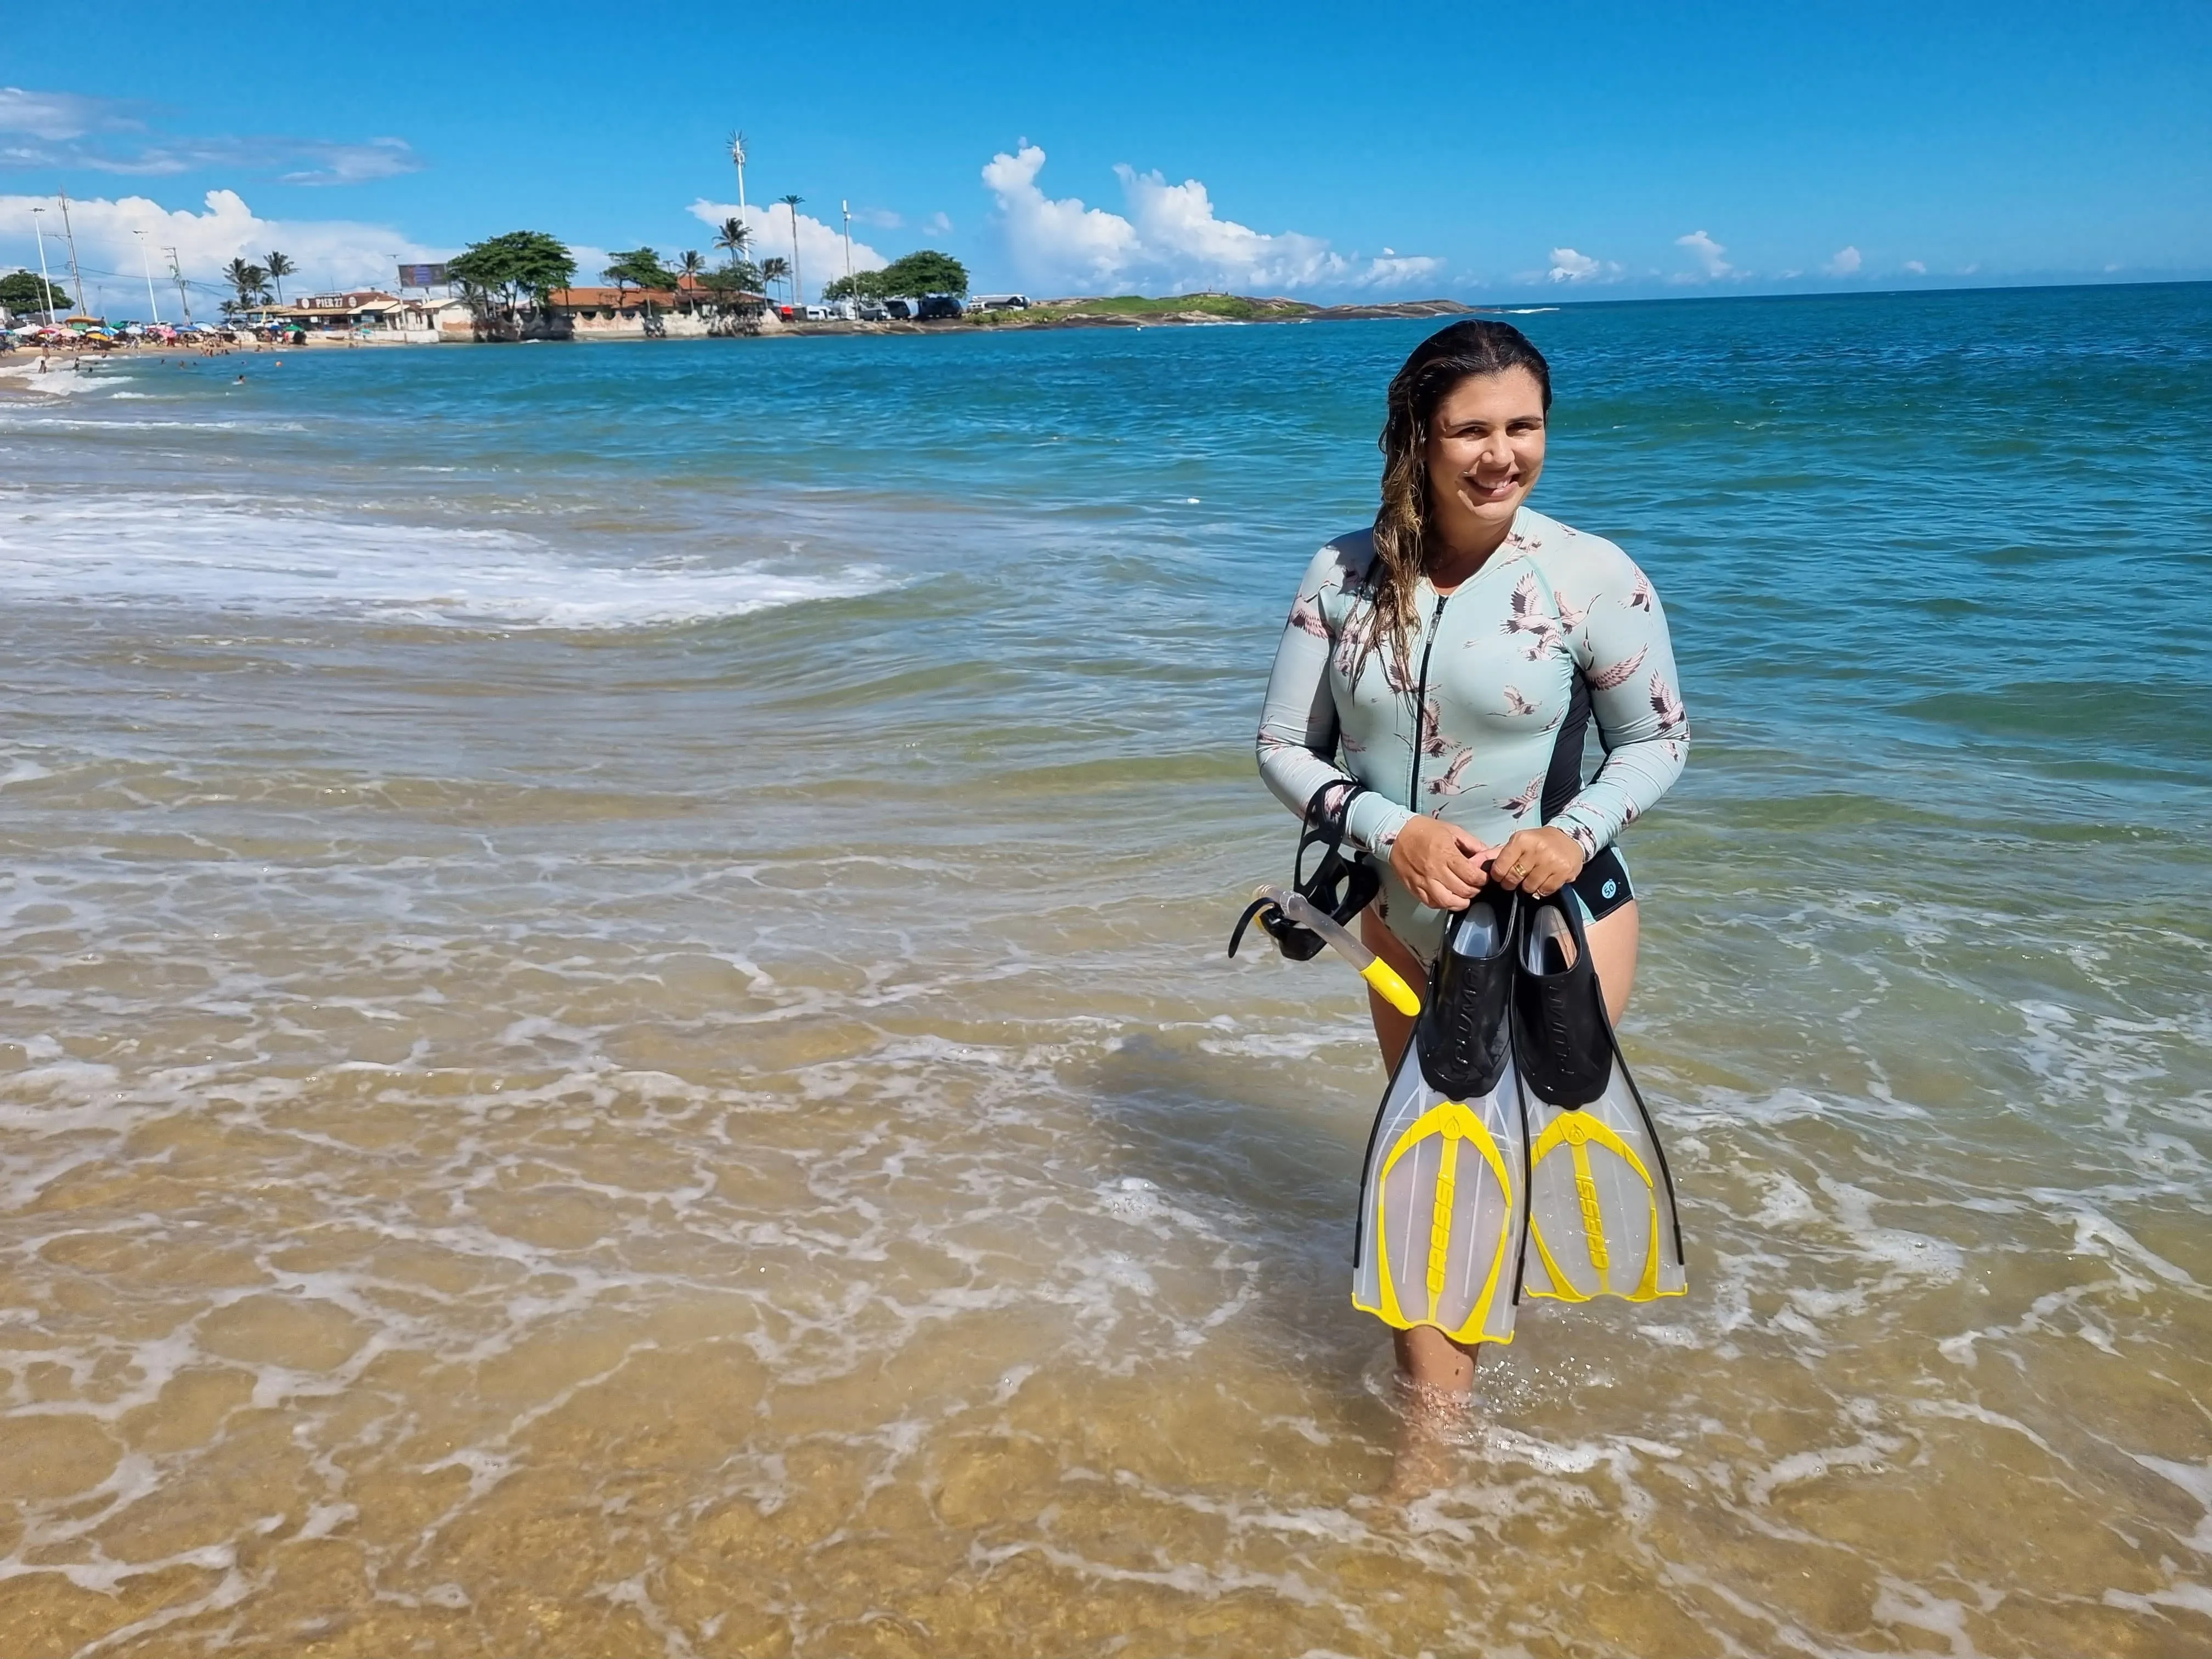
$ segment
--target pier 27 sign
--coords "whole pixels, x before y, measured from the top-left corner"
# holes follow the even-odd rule
[[[428,288],[447,283],[447,266],[441,263],[433,264],[401,264],[398,265],[398,284],[403,288]]]

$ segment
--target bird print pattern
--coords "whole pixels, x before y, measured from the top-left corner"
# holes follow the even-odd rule
[[[1431,795],[1447,797],[1457,796],[1466,791],[1462,777],[1476,753],[1473,749],[1465,749],[1457,754],[1443,774],[1429,781],[1426,787]]]
[[[1510,615],[1501,625],[1501,632],[1522,637],[1528,659],[1532,661],[1540,659],[1559,645],[1564,632],[1558,617],[1544,608],[1534,575],[1523,576],[1512,592]]]
[[[1501,809],[1516,820],[1524,817],[1540,799],[1546,776],[1540,774],[1531,781],[1524,791],[1501,802]]]
[[[1588,684],[1592,690],[1611,690],[1626,684],[1634,675],[1644,661],[1647,653],[1647,649],[1640,648],[1632,657],[1588,676]]]

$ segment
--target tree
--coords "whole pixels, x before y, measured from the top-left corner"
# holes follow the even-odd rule
[[[738,261],[727,267],[707,272],[702,279],[702,286],[716,293],[739,292],[758,294],[764,290],[764,278],[761,267],[746,261]]]
[[[747,262],[752,239],[751,233],[741,219],[732,216],[723,222],[714,240],[714,245],[729,255],[731,268],[734,270]]]
[[[280,305],[284,303],[282,280],[284,276],[296,273],[297,265],[280,252],[272,252],[264,256],[264,264],[268,276],[276,283],[276,297]]]
[[[550,293],[571,286],[577,268],[573,256],[557,238],[542,232],[516,231],[469,245],[461,254],[447,262],[448,280],[462,287],[465,295],[472,290],[481,294],[486,310],[477,313],[482,320],[498,313],[512,322],[527,301],[542,311],[549,307]]]
[[[0,278],[0,307],[18,315],[35,312],[67,313],[74,304],[67,292],[27,270],[19,270]]]
[[[931,294],[965,295],[969,288],[969,275],[960,260],[935,250],[921,250],[902,256],[879,272],[870,273],[880,282],[879,295],[918,295]]]
[[[227,308],[235,311],[248,311],[267,300],[269,293],[269,273],[264,267],[246,262],[241,256],[233,259],[222,273],[235,292],[235,301]]]
[[[677,270],[679,287],[684,279],[690,279],[696,287],[699,279],[707,268],[707,261],[696,250],[688,250],[681,254]]]
[[[617,285],[618,305],[623,302],[624,284],[634,285],[642,289],[667,289],[674,287],[675,277],[662,263],[656,250],[643,246],[615,254],[611,264],[603,270],[603,277]],[[645,303],[649,315],[652,307],[649,297]]]
[[[787,283],[791,274],[790,263],[779,256],[770,256],[761,262],[758,268],[764,289],[769,286],[780,282]]]

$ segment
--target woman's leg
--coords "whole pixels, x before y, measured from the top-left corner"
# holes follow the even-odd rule
[[[1585,927],[1592,963],[1602,992],[1609,1020],[1617,1025],[1625,1012],[1635,981],[1640,930],[1638,901],[1632,899],[1601,920],[1589,921]]]
[[[1464,1395],[1472,1391],[1480,1346],[1458,1344],[1433,1326],[1420,1326],[1393,1333],[1398,1366],[1418,1390],[1439,1395]],[[1625,1011],[1634,981],[1639,932],[1637,902],[1632,901],[1585,927],[1593,965],[1604,996],[1609,1018],[1617,1023]],[[1414,954],[1370,908],[1360,917],[1361,940],[1412,986],[1425,986],[1426,970]],[[1370,1014],[1387,1071],[1394,1072],[1412,1036],[1415,1018],[1402,1014],[1370,988]]]

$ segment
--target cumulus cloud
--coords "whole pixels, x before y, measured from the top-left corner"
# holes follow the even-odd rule
[[[1846,276],[1856,274],[1862,267],[1863,258],[1859,250],[1854,246],[1847,246],[1837,252],[1828,263],[1826,268],[1827,274],[1835,276]]]
[[[308,185],[350,185],[419,171],[424,164],[403,138],[379,137],[361,143],[269,135],[165,137],[147,135],[137,105],[75,94],[0,88],[0,134],[15,135],[15,141],[0,144],[0,168],[78,168],[126,177],[161,177],[211,168],[228,168],[274,175],[282,183]]]
[[[1387,256],[1368,259],[1337,253],[1325,240],[1292,232],[1266,234],[1218,216],[1205,184],[1194,179],[1170,185],[1158,171],[1140,173],[1127,165],[1118,166],[1126,214],[1086,205],[1079,198],[1049,198],[1036,182],[1048,157],[1041,147],[1024,143],[1012,154],[1000,152],[982,169],[982,180],[996,199],[1000,226],[1013,263],[1030,285],[1093,290],[1137,284],[1183,292],[1208,289],[1266,292],[1322,286],[1389,288],[1422,280],[1442,270],[1442,260],[1425,256]]]
[[[434,258],[439,254],[388,227],[337,220],[262,219],[234,191],[208,191],[201,210],[167,209],[148,197],[70,199],[70,217],[91,301],[135,316],[145,296],[137,230],[143,230],[166,311],[175,292],[165,281],[167,248],[174,246],[186,278],[204,284],[218,284],[218,272],[235,257],[258,263],[272,249],[283,251],[300,266],[298,276],[286,279],[288,293],[361,286],[389,287],[396,279],[393,263]],[[33,239],[12,228],[30,223],[30,209],[45,208],[47,261],[57,280],[66,283],[57,245],[61,225],[52,197],[0,196],[0,223],[11,228],[2,256],[10,264],[37,269]],[[213,310],[212,299],[195,296],[197,315]]]
[[[1674,239],[1676,246],[1687,249],[1700,264],[1700,274],[1686,279],[1711,281],[1735,275],[1735,268],[1725,258],[1725,247],[1710,236],[1706,231],[1700,229]]]
[[[793,257],[794,210],[778,202],[765,207],[750,204],[741,212],[736,204],[713,203],[702,198],[692,203],[688,211],[716,232],[726,219],[742,216],[753,238],[750,257],[756,261],[779,255],[788,262]],[[799,272],[807,293],[817,295],[826,283],[846,274],[845,241],[842,226],[834,227],[802,212],[796,216]],[[852,245],[852,270],[855,272],[880,269],[890,262],[878,251],[856,239]]]
[[[1546,275],[1551,283],[1574,284],[1616,282],[1621,279],[1625,270],[1618,262],[1602,260],[1583,254],[1571,247],[1554,247],[1550,253],[1551,265]]]
[[[1926,275],[1927,267],[1924,263],[1917,259],[1905,261],[1903,268],[1908,272],[1916,275]]]

